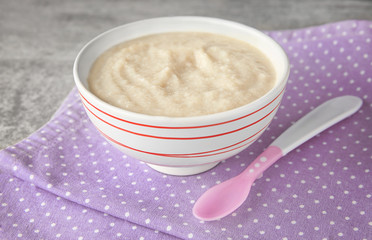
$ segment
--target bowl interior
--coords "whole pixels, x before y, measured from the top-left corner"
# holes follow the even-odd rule
[[[278,44],[265,34],[253,28],[237,23],[219,19],[200,17],[165,17],[145,20],[136,22],[118,27],[101,34],[89,42],[81,51],[76,59],[74,69],[76,76],[85,89],[89,91],[87,80],[90,69],[96,58],[109,48],[122,42],[146,35],[167,32],[206,32],[225,35],[231,37],[245,41],[253,45],[265,54],[272,63],[276,72],[276,87],[286,80],[288,73],[288,60],[286,54]]]

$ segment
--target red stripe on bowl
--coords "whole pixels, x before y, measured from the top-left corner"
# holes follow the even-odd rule
[[[254,134],[247,138],[234,144],[230,145],[229,146],[217,149],[204,152],[197,153],[181,154],[171,154],[174,155],[191,155],[189,156],[196,155],[205,154],[214,152],[230,148],[242,143],[256,136],[260,134],[271,122],[270,122],[261,129]],[[255,137],[254,139],[256,139]]]
[[[106,121],[99,117],[90,110],[84,102],[83,103],[83,104],[88,111],[94,116],[98,119],[106,124],[122,131],[124,131],[128,133],[137,135],[145,137],[149,137],[154,138],[172,140],[196,140],[201,139],[212,138],[221,136],[237,132],[249,127],[250,127],[258,123],[263,120],[271,114],[277,109],[280,104],[280,101],[270,112],[260,119],[254,122],[240,128],[230,131],[218,134],[206,136],[194,137],[183,137],[185,138],[179,137],[173,137],[157,136],[139,133],[135,132],[122,128],[119,127]]]
[[[199,128],[210,127],[225,124],[239,120],[245,118],[258,112],[265,108],[271,104],[284,92],[285,88],[285,86],[281,91],[274,99],[264,106],[257,110],[241,117],[231,120],[223,122],[212,124],[196,126],[176,127],[161,126],[151,125],[133,122],[128,120],[117,117],[110,114],[102,110],[95,106],[86,99],[81,92],[79,92],[80,96],[91,106],[100,112],[104,114],[117,120],[122,121],[127,123],[141,126],[146,127],[154,128],[169,129],[188,129]]]
[[[174,154],[158,153],[150,152],[134,148],[126,145],[122,143],[115,140],[104,133],[99,129],[97,127],[97,129],[104,137],[113,142],[123,147],[139,152],[147,154],[165,157],[184,158],[189,158],[204,157],[217,155],[232,151],[238,149],[247,145],[255,141],[258,137],[258,136],[250,141],[242,145],[236,147],[232,149],[227,150],[222,152],[213,153],[209,154],[193,155],[197,153],[189,154]],[[258,132],[251,136],[253,136],[257,134],[263,130],[259,130]],[[247,138],[245,141],[250,138]],[[217,150],[213,150],[213,151],[217,151],[218,149]]]

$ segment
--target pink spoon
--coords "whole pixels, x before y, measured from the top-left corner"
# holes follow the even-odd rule
[[[213,187],[208,190],[198,199],[193,208],[193,213],[196,218],[207,221],[217,220],[228,215],[238,208],[247,198],[253,183],[262,173],[279,159],[309,139],[326,129],[356,112],[362,106],[362,100],[353,96],[345,96],[332,99],[322,104],[306,115],[290,127],[283,133],[239,175]]]

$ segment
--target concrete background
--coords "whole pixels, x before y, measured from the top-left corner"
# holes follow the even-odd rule
[[[72,65],[75,57],[82,46],[96,35],[113,27],[134,21],[153,17],[183,15],[194,15],[216,17],[232,20],[246,24],[262,30],[279,30],[300,28],[344,20],[355,19],[372,20],[372,0],[308,0],[304,1],[296,0],[222,0],[157,0],[151,1],[131,0],[60,0],[0,0],[0,150],[23,139],[46,123],[50,118],[73,87]]]

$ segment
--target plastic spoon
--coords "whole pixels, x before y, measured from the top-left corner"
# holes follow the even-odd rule
[[[196,218],[207,221],[216,220],[226,216],[238,208],[247,198],[253,183],[264,171],[282,157],[303,143],[316,135],[326,129],[356,112],[362,106],[362,99],[352,96],[344,96],[332,99],[322,104],[306,115],[290,127],[283,133],[239,175],[215,186],[206,191],[197,201],[193,208],[193,213]]]

